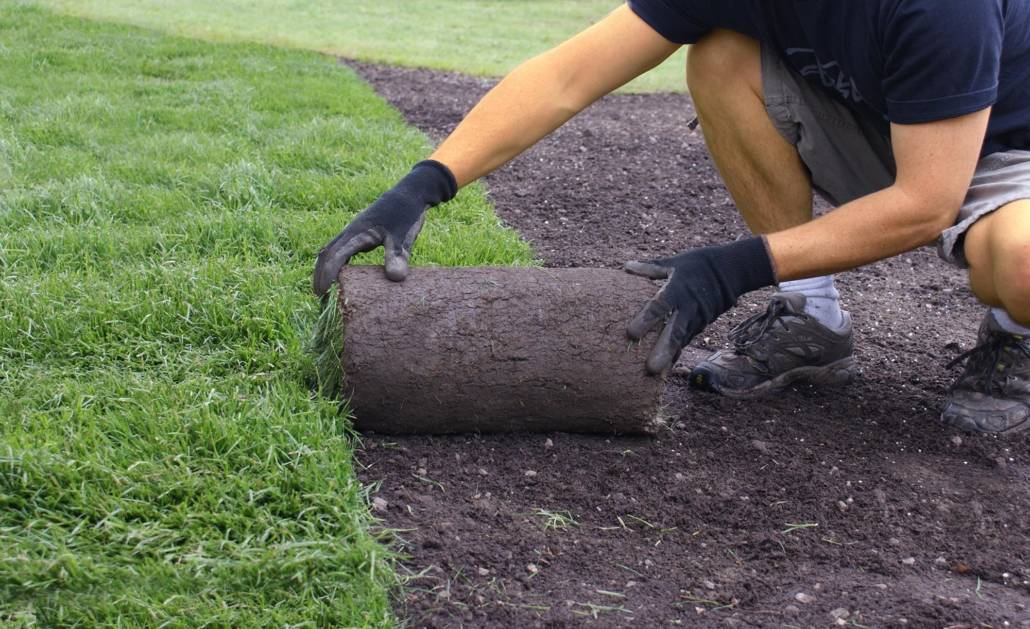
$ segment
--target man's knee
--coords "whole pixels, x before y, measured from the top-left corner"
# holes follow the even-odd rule
[[[977,269],[975,263],[971,269],[971,279],[988,270],[982,267],[987,263],[996,304],[1005,308],[1014,319],[1025,325],[1030,325],[1030,200],[1010,204],[984,220],[988,233],[979,236],[971,230],[967,242],[975,247],[986,248],[986,251],[966,251],[971,263],[979,259],[981,268]]]
[[[715,30],[689,49],[687,63],[687,81],[689,90],[694,97],[716,90],[739,89],[745,86],[761,96],[761,69],[760,46],[757,40],[735,32],[726,30]]]
[[[1020,243],[1014,243],[999,252],[1001,259],[995,279],[997,285],[998,295],[1002,304],[1012,317],[1024,325],[1030,325],[1030,234]]]

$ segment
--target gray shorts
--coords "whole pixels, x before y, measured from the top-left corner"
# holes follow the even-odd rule
[[[763,46],[761,59],[763,88],[766,108],[777,130],[797,148],[800,157],[810,172],[814,188],[835,207],[892,185],[895,178],[895,165],[890,143],[872,123],[858,116],[827,93],[817,88],[786,65],[779,55]],[[986,156],[980,161],[955,225],[941,233],[938,242],[938,253],[944,260],[962,267],[966,266],[962,248],[963,235],[978,219],[1014,201],[1030,199],[1030,151],[1013,150]]]

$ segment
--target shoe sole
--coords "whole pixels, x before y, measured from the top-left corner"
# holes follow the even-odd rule
[[[1030,420],[1026,420],[1004,430],[998,431],[986,429],[982,427],[974,420],[968,417],[961,415],[950,415],[946,411],[941,414],[941,422],[952,428],[974,434],[983,435],[995,435],[1001,437],[1010,437],[1018,433],[1022,433],[1030,428]]]
[[[711,372],[703,369],[695,369],[691,374],[690,382],[691,386],[737,399],[748,399],[761,397],[773,394],[795,384],[806,384],[836,387],[848,385],[857,377],[857,363],[852,355],[827,365],[821,366],[802,366],[789,371],[749,389],[727,389],[713,386],[711,382]]]

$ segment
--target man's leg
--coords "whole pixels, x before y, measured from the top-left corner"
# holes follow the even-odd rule
[[[962,356],[966,363],[964,373],[957,379],[941,417],[947,423],[969,431],[995,433],[1013,433],[1030,428],[1030,296],[1030,199],[1009,203],[978,220],[966,231],[962,251],[969,268],[970,285],[977,297],[992,308],[980,328],[976,347]]]
[[[755,39],[730,31],[720,30],[714,32],[689,49],[687,67],[687,81],[706,141],[718,169],[744,219],[754,234],[762,234],[783,230],[811,220],[813,191],[809,175],[794,145],[790,144],[773,125],[765,106],[763,94],[760,45]]]
[[[796,146],[774,125],[766,105],[761,46],[756,40],[730,31],[716,31],[689,49],[687,79],[707,145],[727,187],[752,232],[759,234],[787,229],[812,219],[812,180]],[[692,370],[691,383],[698,387],[736,396],[753,396],[769,393],[798,380],[835,384],[851,381],[854,371],[851,347],[850,318],[841,310],[832,275],[780,284],[781,295],[776,296],[765,316],[731,335],[737,347],[733,350],[718,352]],[[781,334],[783,319],[794,320],[794,330],[803,331],[806,338],[817,340],[799,351],[789,334]],[[745,328],[763,331],[755,339]]]
[[[964,245],[964,253],[970,268],[969,273],[971,289],[981,301],[989,306],[1003,308],[1013,320],[1022,326],[1030,327],[1030,199],[1008,204],[976,222],[967,232]]]
[[[689,49],[687,71],[687,80],[706,142],[725,184],[748,226],[754,234],[765,234],[787,229],[811,220],[812,214],[813,189],[811,179],[795,145],[787,141],[771,120],[765,103],[760,44],[752,38],[727,30],[717,30]],[[838,328],[845,322],[832,276],[824,276],[782,284],[779,289],[784,292],[800,292],[806,295],[805,310],[827,326]]]

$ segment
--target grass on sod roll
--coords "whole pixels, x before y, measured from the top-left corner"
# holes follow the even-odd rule
[[[618,0],[380,0],[374,3],[361,0],[175,0],[41,0],[46,4],[71,14],[152,27],[171,32],[215,40],[254,41],[327,52],[359,59],[408,66],[436,68],[486,76],[501,76],[525,60],[553,46],[600,19],[622,3]],[[631,83],[627,91],[684,91],[685,51],[680,51],[659,67]]]
[[[366,492],[354,478],[350,426],[336,403],[313,394],[315,367],[305,347],[319,308],[309,289],[314,254],[355,214],[428,152],[427,142],[345,68],[322,55],[251,45],[205,43],[52,14],[24,3],[0,3],[0,624],[82,625],[371,626],[393,623],[388,594],[397,581],[384,547],[371,534]],[[526,243],[500,225],[477,187],[433,213],[414,254],[416,264],[527,264],[532,258]]]

